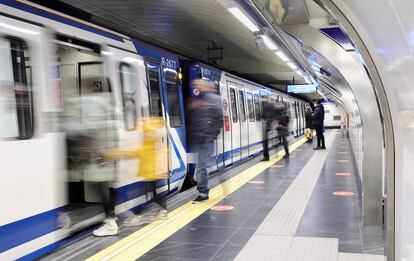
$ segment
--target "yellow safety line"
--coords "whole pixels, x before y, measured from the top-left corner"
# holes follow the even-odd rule
[[[200,204],[192,204],[191,201],[181,206],[168,214],[168,219],[155,221],[149,224],[125,238],[110,246],[87,259],[88,261],[103,260],[135,260],[140,257],[172,235],[186,225],[222,200],[281,159],[285,151],[279,151],[270,158],[270,161],[265,162],[261,162],[253,166],[215,187],[210,192],[210,197],[208,201]],[[304,143],[307,139],[303,138],[289,146],[291,152]]]

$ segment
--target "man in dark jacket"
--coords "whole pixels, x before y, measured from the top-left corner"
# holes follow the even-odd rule
[[[316,130],[317,138],[317,147],[314,148],[314,150],[326,149],[325,144],[324,133],[323,135],[324,129],[324,113],[325,115],[324,107],[321,103],[321,100],[317,100],[319,101],[316,101],[315,109],[312,115],[312,128]]]
[[[269,97],[265,96],[264,96],[262,100],[263,120],[263,157],[262,161],[269,161],[269,152],[268,139],[269,133],[271,129],[273,121],[276,115],[275,108],[274,104],[270,101]]]
[[[189,144],[196,155],[196,168],[195,175],[197,182],[197,188],[200,195],[192,202],[195,204],[201,203],[209,199],[208,177],[207,168],[209,161],[214,150],[214,142],[223,127],[223,115],[220,96],[215,93],[214,86],[213,84],[202,79],[198,79],[191,82],[191,87],[197,95],[196,95],[189,100],[187,110],[187,131]]]

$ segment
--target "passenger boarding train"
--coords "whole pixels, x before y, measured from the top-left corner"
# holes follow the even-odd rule
[[[199,77],[217,84],[217,92],[221,97],[225,125],[216,142],[215,153],[217,164],[208,170],[213,174],[262,152],[262,126],[261,97],[270,94],[272,102],[283,101],[290,112],[290,134],[297,136],[302,135],[304,130],[304,102],[199,62],[180,61],[178,55],[107,29],[25,1],[0,0],[0,158],[1,209],[0,220],[0,260],[30,260],[45,254],[72,240],[71,233],[101,221],[104,216],[96,203],[100,201],[93,186],[82,180],[79,174],[66,171],[66,136],[60,129],[57,115],[65,111],[65,99],[79,96],[90,91],[91,86],[113,94],[120,147],[138,147],[142,139],[140,123],[144,117],[161,116],[166,119],[167,131],[162,139],[169,152],[168,167],[171,176],[168,181],[159,182],[158,190],[170,194],[179,192],[187,175],[193,175],[195,162],[186,140],[185,115],[185,98],[195,94],[188,82]],[[151,199],[146,194],[145,183],[137,177],[139,160],[121,160],[117,165],[117,181],[113,187],[116,194],[116,213],[121,214],[129,210],[135,211]],[[270,145],[277,146],[278,140],[274,133]]]

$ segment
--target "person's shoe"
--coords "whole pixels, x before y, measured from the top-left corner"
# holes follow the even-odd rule
[[[321,150],[321,147],[316,147],[312,150]]]
[[[290,154],[286,154],[282,157],[285,158],[289,158]]]
[[[203,196],[199,195],[199,196],[191,202],[194,204],[199,204],[204,202],[208,200],[210,198],[207,196]]]
[[[156,213],[151,215],[145,216],[142,217],[142,221],[145,223],[149,223],[157,220],[166,219],[168,215],[168,211],[164,209],[162,209],[156,212]]]
[[[266,157],[261,160],[262,161],[267,161],[271,160],[267,157]]]
[[[123,225],[126,227],[132,227],[141,225],[145,222],[142,221],[142,216],[141,216],[136,215],[129,217],[124,220]]]
[[[324,146],[319,149],[326,150],[326,147]]]
[[[93,235],[97,237],[111,236],[118,235],[119,233],[119,229],[115,219],[105,219],[104,221],[104,225],[103,225],[99,228],[93,231]]]

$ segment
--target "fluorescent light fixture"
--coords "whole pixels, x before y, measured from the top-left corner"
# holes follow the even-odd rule
[[[289,60],[285,54],[281,51],[279,50],[280,51],[276,51],[275,54],[284,62],[288,62]]]
[[[260,36],[262,37],[264,43],[269,49],[274,50],[278,49],[278,47],[273,40],[268,37],[269,36],[264,35]]]
[[[105,51],[101,51],[101,54],[109,56],[114,55],[114,53],[113,52]]]
[[[300,70],[296,70],[296,72],[299,76],[303,76],[303,74]]]
[[[19,32],[32,35],[38,35],[41,33],[36,31],[35,31],[18,27],[8,24],[0,22],[0,27],[1,27],[18,32]]]
[[[297,66],[291,62],[287,62],[286,64],[291,68],[295,70],[297,69]]]
[[[228,11],[231,13],[242,23],[252,32],[256,32],[260,31],[260,30],[250,18],[243,13],[240,9],[236,7],[231,7],[233,8],[228,8]]]

